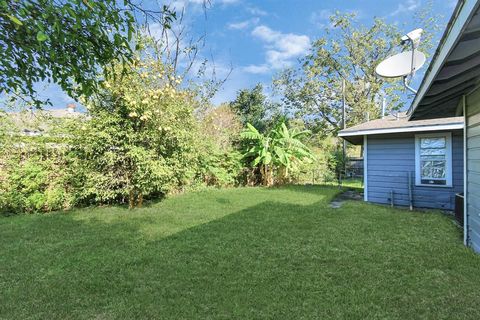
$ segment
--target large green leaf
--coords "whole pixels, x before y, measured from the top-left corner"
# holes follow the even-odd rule
[[[48,36],[42,31],[38,31],[36,37],[37,41],[42,42],[47,40],[48,38]]]
[[[16,17],[15,16],[6,14],[7,17],[14,23],[19,26],[22,26],[23,25],[22,21],[21,21]]]

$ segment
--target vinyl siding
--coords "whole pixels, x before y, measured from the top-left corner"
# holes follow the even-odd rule
[[[467,168],[466,172],[467,182],[467,242],[475,251],[480,252],[480,90],[476,90],[474,93],[467,97],[466,106],[466,130]]]
[[[391,193],[393,189],[393,201],[395,206],[409,206],[408,181],[408,172],[411,172],[412,182],[413,206],[419,208],[433,208],[454,210],[455,194],[463,191],[463,137],[462,132],[457,130],[452,133],[452,187],[415,186],[415,134],[397,134],[369,136],[367,145],[368,185],[368,201],[383,204],[391,204]]]

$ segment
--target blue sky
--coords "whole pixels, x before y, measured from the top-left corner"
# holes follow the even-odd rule
[[[329,22],[328,17],[337,10],[344,12],[356,12],[361,23],[368,24],[376,17],[383,17],[390,23],[396,23],[407,32],[420,26],[413,25],[411,20],[412,12],[426,5],[427,0],[405,0],[401,1],[385,0],[352,0],[348,1],[306,0],[265,0],[261,1],[245,0],[211,0],[211,6],[205,13],[202,7],[202,0],[180,0],[168,2],[177,9],[185,8],[185,21],[187,25],[188,36],[194,37],[206,34],[206,41],[199,57],[209,59],[210,66],[214,64],[218,78],[224,77],[233,68],[232,72],[223,87],[213,99],[214,104],[232,100],[239,89],[252,87],[259,82],[269,85],[274,74],[285,67],[294,66],[300,58],[308,52],[311,42],[322,35]],[[41,89],[43,97],[50,98],[55,108],[63,108],[71,99],[55,86],[48,86]],[[449,18],[456,4],[456,0],[433,0],[433,13],[442,15],[445,22]]]

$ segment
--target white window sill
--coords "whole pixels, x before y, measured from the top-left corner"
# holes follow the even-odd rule
[[[420,187],[427,187],[444,188],[453,188],[453,185],[444,185],[428,184],[415,184],[415,186]]]

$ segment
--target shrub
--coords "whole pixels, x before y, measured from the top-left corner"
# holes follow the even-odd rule
[[[72,128],[71,143],[76,159],[86,159],[78,162],[80,179],[84,181],[84,186],[80,188],[80,201],[87,203],[99,203],[128,202],[130,207],[141,206],[145,197],[161,196],[181,189],[190,183],[195,174],[198,155],[196,140],[198,136],[198,125],[193,113],[192,98],[188,92],[179,88],[180,79],[158,60],[151,59],[143,61],[137,61],[128,74],[123,74],[121,65],[115,67],[110,71],[117,74],[112,81],[104,83],[104,91],[100,97],[91,97],[85,101],[90,113],[90,120],[85,122],[80,129]]]
[[[75,198],[74,194],[68,190],[68,185],[69,175],[65,167],[65,164],[61,156],[57,155],[54,156],[50,155],[49,158],[44,157],[36,151],[32,154],[23,152],[19,149],[15,155],[10,155],[2,172],[4,177],[0,183],[0,211],[9,214],[23,212],[29,213],[50,211],[70,208],[75,202]]]

